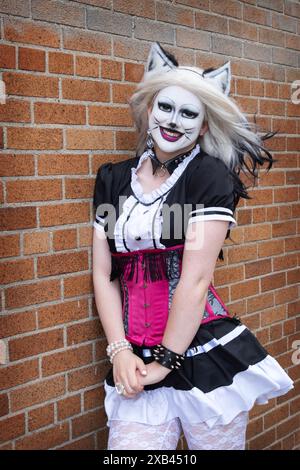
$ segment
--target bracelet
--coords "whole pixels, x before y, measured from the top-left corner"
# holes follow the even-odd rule
[[[130,350],[134,350],[133,349],[131,345],[130,346],[126,345],[121,347],[115,351],[114,351],[110,357],[110,362],[113,363],[113,360],[114,358],[120,351],[128,349]]]
[[[111,343],[107,346],[106,351],[108,356],[110,356],[113,351],[117,349],[121,346],[128,345],[130,345],[130,343],[125,337],[124,339],[114,342]]]
[[[133,349],[131,344],[127,339],[123,339],[109,344],[106,349],[107,355],[109,356],[111,364],[113,361],[113,359],[116,354],[120,351],[126,349],[134,350]]]
[[[159,343],[153,351],[153,353],[154,359],[162,365],[172,370],[173,369],[179,369],[184,361],[185,357],[184,355],[178,354],[172,351],[160,344]]]

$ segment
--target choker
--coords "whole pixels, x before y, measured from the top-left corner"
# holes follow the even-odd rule
[[[160,176],[164,176],[167,171],[168,171],[171,175],[179,163],[189,156],[190,156],[195,147],[195,145],[188,153],[184,153],[170,159],[164,162],[161,162],[157,157],[153,149],[150,150],[149,155],[151,159],[152,166],[153,172],[153,176],[157,171],[161,171]]]

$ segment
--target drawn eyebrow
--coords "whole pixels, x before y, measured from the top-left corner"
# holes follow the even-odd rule
[[[198,108],[195,104],[189,103],[191,104],[186,104],[182,106],[191,106],[197,109],[190,109],[184,108],[189,111],[196,112],[200,113],[200,109],[198,109]],[[176,103],[170,98],[166,96],[164,97],[159,98],[158,103],[162,104],[161,103],[161,101],[159,100],[163,99],[165,100],[166,99],[170,101],[173,104],[174,108]]]

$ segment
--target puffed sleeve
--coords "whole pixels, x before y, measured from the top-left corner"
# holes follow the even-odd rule
[[[98,170],[95,182],[93,200],[93,204],[95,211],[95,215],[93,225],[97,230],[104,231],[105,226],[107,222],[108,211],[108,207],[111,203],[112,181],[112,165],[114,165],[110,162],[101,165]]]
[[[234,187],[233,178],[229,170],[223,161],[214,157],[208,156],[204,160],[200,162],[193,172],[190,179],[188,187],[188,195],[187,199],[192,208],[188,216],[188,223],[192,223],[197,221],[214,220],[222,220],[229,221],[228,230],[230,230],[238,225],[234,217],[235,204],[234,199]]]

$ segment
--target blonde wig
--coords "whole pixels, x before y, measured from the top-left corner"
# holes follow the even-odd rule
[[[245,115],[239,108],[235,101],[228,96],[230,85],[230,62],[217,69],[210,69],[204,70],[197,67],[180,67],[174,56],[163,49],[159,43],[155,43],[151,49],[144,77],[129,100],[129,105],[138,132],[137,157],[145,151],[146,145],[148,125],[148,108],[152,108],[155,97],[159,91],[169,86],[179,86],[193,93],[205,105],[205,120],[208,125],[208,130],[203,136],[199,136],[198,141],[202,149],[212,157],[223,160],[234,176],[236,192],[238,197],[250,198],[247,193],[246,188],[238,177],[240,171],[248,170],[254,178],[254,184],[257,177],[257,164],[262,165],[268,161],[268,171],[275,160],[267,149],[263,147],[262,141],[273,136],[276,133],[268,133],[259,137],[254,125],[249,123]],[[250,165],[249,167],[245,157],[250,157]]]

